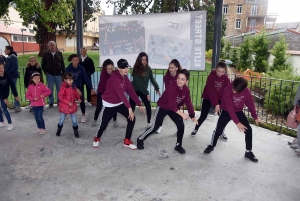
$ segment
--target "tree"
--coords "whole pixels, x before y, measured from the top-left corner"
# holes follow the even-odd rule
[[[245,42],[240,45],[240,60],[238,68],[238,70],[243,71],[251,67],[252,58],[250,57],[252,56],[251,47],[250,37],[245,37],[244,41]]]
[[[220,57],[222,59],[224,59],[224,52],[225,42],[223,36],[221,39],[221,44]]]
[[[281,71],[286,69],[289,65],[287,61],[288,57],[287,58],[286,52],[288,45],[286,42],[285,37],[282,35],[280,35],[280,40],[276,42],[272,49],[271,54],[275,57],[273,61],[273,64],[270,69],[272,71],[276,70]]]
[[[12,1],[13,0],[0,0],[0,18],[4,18],[4,20],[7,24],[8,20],[8,10],[9,6]]]
[[[265,31],[262,31],[262,32],[256,35],[252,38],[252,48],[251,48],[254,55],[254,62],[253,62],[255,69],[255,71],[260,72],[266,72],[268,68],[268,60],[267,62],[268,56],[268,46],[270,42],[270,40],[267,35]]]
[[[225,41],[224,54],[224,59],[229,59],[231,52],[230,54],[231,50],[231,44],[229,40],[227,40]]]
[[[230,56],[230,59],[236,67],[237,66],[239,65],[239,52],[237,48],[232,48]]]

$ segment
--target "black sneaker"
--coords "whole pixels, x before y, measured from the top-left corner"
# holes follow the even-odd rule
[[[198,130],[194,129],[191,133],[191,136],[194,137],[197,133]]]
[[[186,153],[185,149],[180,145],[182,144],[176,144],[175,148],[173,148],[181,154],[185,154]]]
[[[144,143],[142,139],[141,141],[138,137],[137,142],[137,149],[142,150],[144,149]]]
[[[208,154],[215,149],[214,148],[212,145],[208,145],[206,149],[204,151],[205,154]]]
[[[53,108],[53,104],[49,104],[49,108]]]
[[[220,140],[227,142],[228,139],[226,135],[224,133],[218,137],[220,138],[218,139],[222,139]]]
[[[252,161],[254,162],[258,162],[258,160],[255,156],[251,150],[250,152],[246,152],[245,154],[245,158],[247,158]]]

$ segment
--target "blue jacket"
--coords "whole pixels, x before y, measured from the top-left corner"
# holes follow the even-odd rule
[[[73,80],[74,81],[73,84],[79,89],[81,89],[82,85],[82,79],[90,89],[94,89],[93,88],[91,81],[90,81],[86,72],[84,68],[80,65],[76,68],[70,63],[68,67],[66,68],[66,72],[70,72],[72,74]]]
[[[8,56],[6,60],[5,71],[5,73],[12,78],[18,78],[19,76],[18,68],[18,64],[17,53],[13,51],[8,55]]]

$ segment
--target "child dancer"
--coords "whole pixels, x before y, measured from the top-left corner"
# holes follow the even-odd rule
[[[228,77],[225,73],[226,73],[227,67],[225,63],[223,62],[219,62],[216,67],[216,69],[211,72],[208,77],[207,80],[202,96],[203,99],[202,104],[201,114],[198,120],[198,126],[197,124],[191,134],[192,136],[196,135],[199,128],[206,119],[208,115],[211,106],[212,104],[215,108],[215,113],[219,114],[220,112],[220,104],[222,95],[224,90],[228,85],[230,81]],[[221,139],[227,142],[227,138],[224,133],[223,133],[220,138]]]
[[[162,123],[167,114],[177,126],[177,141],[176,145],[174,149],[181,154],[185,154],[185,150],[182,146],[182,140],[184,132],[184,124],[183,120],[187,120],[187,119],[191,118],[193,122],[198,123],[195,117],[194,109],[191,101],[190,92],[186,85],[189,79],[190,74],[188,70],[184,69],[179,71],[178,77],[176,82],[174,82],[167,87],[161,97],[157,103],[157,107],[154,118],[156,122],[150,126],[143,134],[138,137],[137,142],[137,148],[141,150],[144,149],[144,140],[150,135],[155,132]],[[187,105],[189,115],[182,112],[178,109],[178,105],[182,103]]]
[[[67,68],[66,67],[66,72],[70,72],[72,74],[75,86],[79,89],[79,92],[81,100],[80,104],[81,112],[82,112],[81,121],[82,123],[86,122],[85,111],[86,108],[84,100],[83,87],[82,80],[84,80],[87,86],[91,89],[93,95],[94,94],[95,94],[91,81],[90,81],[86,72],[84,68],[80,65],[79,64],[79,58],[76,54],[72,54],[68,57],[68,61],[71,62]]]
[[[178,60],[177,59],[173,59],[169,64],[169,66],[168,70],[163,79],[164,80],[165,88],[166,88],[172,83],[177,81],[178,73],[178,72],[183,69],[182,68]]]
[[[147,119],[148,127],[150,126],[151,114],[151,107],[150,102],[151,100],[148,89],[149,80],[150,80],[154,87],[156,92],[159,96],[161,95],[159,89],[159,87],[153,76],[151,68],[148,65],[148,56],[145,52],[141,52],[138,56],[136,60],[135,64],[133,68],[132,75],[133,77],[132,84],[137,95],[138,96],[140,97],[146,108],[147,114]],[[131,98],[129,99],[132,110],[133,110],[134,112],[136,104]]]
[[[26,65],[26,68],[24,76],[24,85],[26,89],[28,89],[29,83],[31,80],[31,76],[34,72],[38,72],[40,75],[40,82],[44,83],[43,82],[42,69],[37,61],[35,56],[31,56],[28,61]],[[32,110],[32,108],[30,104],[24,109],[30,109],[30,113]]]
[[[51,94],[52,93],[50,89],[45,85],[41,82],[41,74],[37,72],[36,72],[31,75],[31,79],[29,83],[28,89],[26,93],[26,97],[31,103],[34,115],[37,125],[37,129],[33,133],[45,134],[46,132],[45,127],[45,123],[43,117],[43,112],[45,104],[46,103],[45,98]]]
[[[98,85],[97,94],[97,105],[94,116],[94,121],[92,125],[93,126],[95,127],[96,126],[98,117],[100,112],[102,108],[102,99],[101,97],[104,92],[105,91],[107,82],[109,78],[112,74],[114,70],[114,64],[112,60],[108,59],[104,61],[102,67],[103,67],[101,73],[100,77],[100,81]],[[117,128],[118,126],[117,118],[117,114],[113,116],[114,127]]]
[[[19,102],[18,94],[16,88],[16,87],[13,81],[4,71],[4,64],[2,63],[0,63],[0,107],[1,105],[0,112],[0,128],[3,127],[5,127],[4,120],[2,115],[2,111],[6,117],[8,124],[7,130],[9,131],[13,129],[13,127],[10,115],[7,109],[8,100],[9,92],[9,87],[10,87],[14,96],[16,101]]]
[[[252,97],[250,90],[247,87],[247,80],[241,77],[234,80],[224,91],[224,95],[223,95],[221,103],[221,107],[222,111],[217,123],[217,127],[215,132],[213,133],[212,138],[211,144],[205,149],[204,153],[208,154],[213,151],[219,137],[222,133],[223,130],[231,119],[232,119],[240,131],[245,133],[246,150],[245,157],[249,159],[254,162],[258,162],[258,160],[252,152],[252,129],[248,122],[247,118],[243,112],[244,105],[246,105],[248,108],[257,125],[260,123],[263,123],[257,116],[254,103]]]
[[[101,121],[100,119],[100,124],[99,129],[94,139],[93,146],[95,148],[99,147],[100,139],[108,124],[111,119],[117,112],[123,115],[127,120],[127,124],[126,133],[123,146],[132,149],[136,149],[136,145],[133,144],[131,140],[132,131],[134,127],[135,121],[134,114],[126,97],[125,92],[132,98],[139,107],[140,111],[143,113],[145,112],[143,106],[142,108],[141,103],[136,95],[132,86],[127,76],[128,72],[128,67],[130,67],[128,63],[125,59],[120,59],[117,64],[118,68],[110,77],[107,83],[105,92],[102,95],[102,100],[103,104],[100,115]]]
[[[62,128],[63,128],[63,123],[65,119],[67,114],[70,114],[73,126],[74,134],[75,138],[79,138],[78,128],[76,116],[77,109],[76,100],[80,103],[81,103],[80,95],[79,94],[77,89],[75,85],[73,85],[73,77],[71,73],[69,72],[65,72],[62,77],[63,81],[62,86],[61,84],[60,90],[58,96],[60,102],[59,103],[60,119],[58,124],[58,128],[56,134],[56,136],[60,136]]]

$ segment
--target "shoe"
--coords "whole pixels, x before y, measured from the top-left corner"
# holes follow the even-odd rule
[[[300,148],[296,149],[295,148],[295,152],[298,154],[300,154]]]
[[[40,129],[37,128],[34,132],[33,130],[33,134],[36,134],[40,132]]]
[[[220,138],[219,139],[223,140],[221,141],[227,142],[228,138],[227,137],[224,133],[218,137]]]
[[[185,154],[186,153],[185,149],[180,145],[182,144],[176,144],[175,148],[173,149],[175,150],[181,154]]]
[[[208,145],[206,149],[204,151],[205,154],[208,154],[215,149],[214,148],[212,145]]]
[[[91,102],[86,102],[86,105],[91,106],[92,106]]]
[[[133,150],[137,149],[137,146],[133,144],[131,140],[130,139],[126,139],[125,137],[123,146],[126,147],[127,147]]]
[[[194,137],[197,133],[198,130],[194,129],[191,133],[191,137],[192,135]]]
[[[31,109],[31,105],[29,105],[24,108],[26,109]]]
[[[294,138],[293,141],[290,141],[289,140],[288,145],[297,144],[298,143],[298,139],[296,138]]]
[[[81,123],[85,123],[86,121],[86,116],[81,116]]]
[[[300,148],[300,145],[298,144],[294,144],[290,146],[291,148],[296,149]]]
[[[40,130],[39,134],[42,135],[46,133],[46,130],[44,129],[40,129]]]
[[[247,158],[254,162],[258,162],[258,160],[255,156],[252,151],[247,152],[246,150],[245,157],[246,158]]]
[[[94,148],[98,148],[99,147],[100,139],[101,138],[94,137],[93,146]]]
[[[118,122],[117,121],[113,121],[114,125],[114,128],[118,128]]]
[[[63,126],[59,126],[58,124],[57,129],[56,136],[58,136],[58,138],[61,134],[61,133]]]
[[[74,127],[73,126],[74,134],[75,138],[79,138],[80,136],[78,132],[78,126]]]
[[[21,111],[23,110],[19,107],[16,107],[15,112],[16,113],[20,112]]]
[[[10,131],[14,129],[12,128],[14,128],[12,124],[8,124],[8,126],[7,130]]]
[[[96,127],[97,125],[97,121],[95,119],[92,124],[92,127]]]
[[[49,108],[53,108],[53,104],[49,104]]]
[[[157,130],[156,132],[157,134],[162,133],[160,132],[164,129],[163,128],[161,125]]]
[[[142,140],[138,138],[137,139],[137,149],[142,150],[144,149],[144,144],[143,140]]]
[[[15,110],[16,108],[16,106],[13,106],[8,109],[10,110]]]
[[[5,123],[4,122],[0,122],[0,128],[5,127]]]

